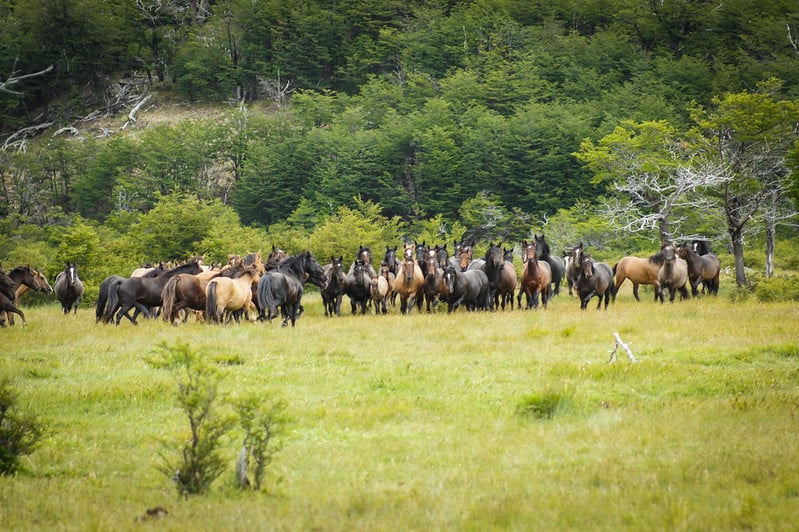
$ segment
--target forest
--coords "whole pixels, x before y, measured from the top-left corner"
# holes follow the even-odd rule
[[[322,258],[416,238],[434,245],[465,237],[483,241],[517,242],[544,231],[558,250],[582,240],[602,254],[648,251],[671,239],[703,237],[731,256],[736,284],[746,286],[755,242],[767,276],[774,273],[774,255],[784,246],[783,269],[799,269],[796,207],[799,196],[799,8],[794,1],[588,0],[351,0],[217,0],[1,0],[0,51],[0,255],[3,266],[33,263],[55,275],[66,261],[77,261],[91,284],[145,262],[205,255],[209,261],[277,244],[291,250],[309,249]]]

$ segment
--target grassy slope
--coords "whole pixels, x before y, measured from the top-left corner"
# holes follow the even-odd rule
[[[487,529],[790,528],[799,495],[799,450],[794,441],[799,400],[799,308],[789,304],[733,304],[723,297],[662,306],[633,300],[626,292],[608,312],[580,312],[576,301],[563,294],[544,312],[323,318],[317,297],[308,297],[307,312],[295,329],[281,329],[277,323],[216,327],[193,323],[175,329],[157,321],[117,327],[96,326],[90,310],[64,318],[55,306],[29,309],[29,326],[3,330],[0,373],[11,376],[24,404],[44,418],[50,431],[40,448],[24,461],[25,471],[13,478],[0,478],[0,526],[4,529],[125,529],[141,527],[133,521],[148,508],[163,504],[170,513],[157,526],[169,529]],[[160,343],[180,340],[213,358],[241,357],[241,365],[222,366],[224,393],[234,395],[269,390],[286,401],[291,421],[283,438],[284,447],[270,467],[266,493],[241,493],[231,488],[238,436],[227,443],[231,471],[218,480],[212,494],[183,501],[157,469],[160,440],[183,434],[185,420],[173,404],[174,386],[167,373],[150,368],[143,360]],[[515,413],[523,397],[548,391],[561,393],[571,400],[552,420],[537,420]],[[606,364],[616,330],[630,344],[641,363]]]

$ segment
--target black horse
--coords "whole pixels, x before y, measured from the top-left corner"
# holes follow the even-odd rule
[[[367,271],[367,265],[361,260],[357,260],[352,271],[347,277],[347,295],[349,296],[351,303],[352,314],[356,314],[359,308],[362,315],[366,313],[366,309],[371,297],[371,277]]]
[[[259,319],[270,321],[278,316],[278,307],[280,307],[284,319],[282,325],[286,327],[290,319],[293,328],[301,308],[301,300],[306,279],[322,289],[326,286],[327,281],[324,270],[315,259],[310,252],[311,251],[289,256],[279,262],[276,268],[265,273],[260,279],[257,292],[260,310]]]
[[[615,292],[613,272],[611,268],[608,264],[594,261],[590,255],[582,255],[580,262],[580,272],[575,287],[579,296],[581,305],[581,310],[585,310],[593,297],[599,297],[597,309],[601,308],[604,298],[604,304],[606,310],[612,297],[615,302]]]
[[[67,314],[73,309],[76,314],[82,297],[84,293],[84,286],[78,275],[76,264],[67,262],[64,270],[58,274],[55,280],[55,289],[56,296],[62,306],[63,313]]]
[[[551,255],[550,247],[543,234],[541,236],[533,235],[536,242],[538,258],[549,263],[552,275],[551,284],[552,282],[552,296],[558,295],[563,278],[565,277],[566,269],[565,261],[562,257],[555,255]]]
[[[388,266],[388,271],[395,275],[399,269],[401,265],[401,261],[397,258],[397,246],[392,247],[386,246],[386,251],[384,255],[383,263],[386,263]]]
[[[136,319],[141,312],[150,317],[150,307],[160,307],[162,303],[161,295],[164,287],[169,279],[175,275],[184,274],[196,275],[202,271],[198,262],[194,260],[173,268],[154,277],[139,277],[123,278],[113,283],[108,286],[108,296],[103,322],[115,321],[116,325],[119,325],[123,316],[129,319],[132,324],[137,324]],[[127,313],[133,308],[136,308],[132,317]]]
[[[469,311],[478,310],[487,310],[490,305],[490,292],[488,279],[484,271],[478,269],[462,272],[457,268],[450,265],[444,271],[444,281],[447,287],[447,293],[448,313],[455,311],[460,305],[464,305]]]
[[[331,263],[324,267],[326,278],[326,287],[320,291],[325,311],[325,316],[340,316],[340,311],[342,299],[347,292],[348,285],[347,276],[343,269],[343,256],[338,257],[331,257]]]
[[[489,299],[491,303],[490,307],[493,311],[497,306],[497,288],[500,281],[504,264],[504,253],[500,243],[498,244],[490,243],[483,260],[482,269],[485,273],[487,277],[489,285]]]

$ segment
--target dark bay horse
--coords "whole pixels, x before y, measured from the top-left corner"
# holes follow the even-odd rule
[[[448,315],[462,305],[469,311],[480,310],[488,310],[491,304],[489,282],[485,272],[479,269],[462,272],[459,267],[449,266],[443,270],[444,280],[447,290]]]
[[[257,292],[260,309],[260,319],[270,321],[278,316],[279,307],[284,318],[282,326],[287,326],[289,319],[294,328],[301,306],[301,300],[304,290],[306,279],[322,289],[326,286],[327,280],[323,269],[310,252],[310,250],[296,255],[291,255],[282,260],[274,269],[265,273],[260,279]]]
[[[504,253],[500,244],[490,243],[482,262],[481,269],[485,272],[489,282],[489,293],[490,307],[492,310],[496,308],[497,296],[497,286],[501,279],[504,266]]]
[[[613,272],[608,264],[600,262],[595,262],[590,255],[583,254],[580,261],[580,273],[577,280],[576,287],[577,292],[580,299],[581,310],[585,310],[593,297],[599,297],[597,309],[601,308],[603,298],[606,310],[612,297],[615,301],[615,294]]]
[[[551,255],[550,247],[543,234],[539,236],[534,234],[534,239],[536,243],[538,258],[547,262],[550,266],[552,278],[552,296],[558,295],[562,281],[565,275],[565,262],[562,257],[555,255]]]
[[[537,250],[537,242],[534,240],[529,243],[525,241],[522,242],[522,259],[524,263],[520,280],[520,285],[517,304],[521,309],[521,296],[525,295],[527,304],[526,309],[537,308],[540,296],[542,306],[545,310],[552,293],[552,274],[550,264],[543,260],[539,260]]]
[[[495,299],[493,303],[495,308],[500,307],[503,311],[509,302],[511,309],[514,309],[514,299],[515,291],[518,280],[517,273],[513,261],[513,248],[508,249],[503,249],[503,260],[504,264],[502,269],[501,274],[496,286]]]
[[[326,278],[326,287],[320,291],[325,312],[325,316],[340,316],[341,304],[343,296],[347,293],[348,287],[347,275],[344,271],[343,260],[343,256],[335,257],[331,256],[331,263],[323,267]]]
[[[688,270],[688,275],[691,285],[692,295],[695,297],[699,295],[698,287],[700,282],[710,295],[717,295],[719,287],[720,267],[720,262],[717,256],[711,252],[704,255],[699,255],[688,246],[684,245],[678,245],[677,250],[678,256],[686,261]]]
[[[24,285],[33,290],[40,290],[30,267],[26,265],[17,267],[12,270],[7,274],[0,269],[0,311],[3,311],[8,316],[10,325],[14,324],[11,313],[19,315],[24,326],[26,322],[24,314],[16,304],[16,290],[20,285]],[[5,320],[1,320],[0,326],[5,326]]]
[[[49,294],[53,293],[53,289],[50,285],[45,275],[37,269],[31,269],[35,283],[36,288],[33,289],[33,291]],[[22,295],[23,295],[32,289],[24,283],[19,283],[14,293],[14,298],[13,303],[15,307],[19,308],[20,306],[19,302]],[[9,325],[14,325],[14,321],[13,314],[7,314],[0,309],[0,323],[2,323],[7,315]]]
[[[175,325],[175,321],[181,311],[189,309],[204,312],[206,308],[206,287],[212,279],[223,274],[219,268],[209,270],[196,274],[180,274],[172,276],[165,285],[161,293],[162,307],[162,315],[164,320]],[[229,267],[225,273],[232,273],[233,269]],[[187,314],[183,320],[185,321]]]
[[[367,265],[360,259],[355,261],[352,272],[347,275],[347,294],[350,298],[352,314],[356,314],[359,309],[361,314],[364,315],[371,298],[371,277],[367,269]]]
[[[627,278],[633,283],[633,294],[636,300],[641,301],[637,290],[640,284],[653,285],[655,292],[654,300],[657,301],[660,288],[658,277],[658,273],[663,263],[663,255],[662,251],[647,258],[643,258],[632,256],[627,256],[618,261],[613,267],[612,271],[614,275],[614,298],[622,284]]]
[[[63,313],[67,314],[73,309],[76,314],[82,297],[84,293],[84,286],[78,275],[76,264],[74,263],[66,263],[65,269],[56,276],[55,283],[55,290],[56,296],[62,306]]]
[[[427,250],[427,255],[425,263],[424,291],[425,307],[427,312],[435,312],[439,301],[446,298],[446,285],[443,278],[443,270],[440,266],[439,261],[438,248],[432,248]]]
[[[583,250],[583,242],[580,242],[568,251],[567,255],[564,260],[565,264],[565,275],[568,283],[569,295],[573,296],[573,288],[576,282],[580,272],[580,262]]]
[[[139,314],[144,313],[146,317],[150,316],[150,308],[162,306],[161,295],[164,287],[170,278],[183,273],[198,274],[203,270],[195,259],[182,265],[173,268],[154,277],[125,278],[117,281],[108,287],[108,297],[103,318],[104,322],[114,321],[117,326],[124,315],[134,325]],[[132,317],[127,313],[134,307],[134,313]]]
[[[681,293],[681,300],[690,298],[686,286],[688,279],[688,267],[686,261],[678,256],[673,245],[668,244],[663,247],[664,262],[659,271],[658,278],[660,286],[659,298],[662,304],[664,301],[664,292],[668,289],[670,302],[674,301],[677,291]]]

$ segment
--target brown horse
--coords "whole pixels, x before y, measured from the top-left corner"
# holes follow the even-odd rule
[[[647,258],[643,258],[632,256],[627,256],[618,261],[612,268],[614,279],[615,287],[613,296],[615,297],[622,283],[628,278],[633,284],[633,294],[636,300],[640,301],[638,290],[639,285],[643,284],[652,285],[655,291],[654,301],[657,301],[660,288],[660,284],[658,280],[658,273],[664,261],[662,251]]]
[[[703,290],[706,289],[708,294],[717,295],[719,287],[720,267],[720,262],[717,256],[711,253],[700,255],[688,246],[682,245],[677,247],[677,255],[686,261],[688,270],[688,276],[690,281],[693,297],[699,296],[698,284],[701,282],[703,286]]]
[[[677,290],[681,295],[681,300],[690,298],[686,286],[688,279],[688,267],[685,260],[678,257],[675,249],[670,243],[663,247],[664,263],[659,271],[658,278],[660,285],[659,297],[662,304],[664,301],[664,292],[668,289],[670,302],[674,301]]]
[[[524,262],[520,284],[520,288],[517,302],[520,309],[522,293],[526,296],[527,304],[527,308],[537,308],[540,295],[542,305],[545,309],[552,293],[552,275],[551,268],[548,262],[538,259],[537,255],[536,242],[534,240],[528,243],[524,241],[522,243],[522,259]]]
[[[496,284],[495,300],[493,301],[494,309],[500,307],[503,311],[509,302],[511,309],[514,309],[514,299],[515,291],[518,279],[516,270],[513,264],[513,248],[507,249],[503,249],[503,259],[504,263],[500,275],[500,277]]]
[[[53,289],[50,285],[45,275],[36,269],[31,269],[35,283],[37,288],[33,290],[43,292],[49,294],[53,293]],[[20,305],[19,303],[21,296],[25,294],[30,288],[25,284],[19,284],[15,291],[14,304],[18,309]],[[8,323],[14,326],[14,321],[13,314],[7,314]],[[5,319],[6,315],[5,311],[0,311],[0,323]]]
[[[256,310],[252,300],[252,284],[257,285],[260,279],[260,275],[257,271],[257,265],[251,264],[235,278],[218,276],[210,280],[206,288],[206,318],[209,323],[222,323],[224,311],[230,311],[238,322],[239,318],[236,312],[243,310],[245,313]]]
[[[425,263],[424,292],[424,297],[426,304],[426,312],[435,312],[439,301],[446,298],[446,285],[444,281],[443,269],[439,265],[438,248],[428,248],[426,252]]]
[[[11,312],[19,315],[24,326],[26,321],[24,314],[17,306],[15,301],[16,295],[16,290],[19,286],[24,284],[31,289],[38,290],[38,286],[36,282],[32,271],[28,265],[15,268],[7,274],[0,269],[0,311],[9,316],[9,322],[12,326],[14,323],[11,317]],[[1,320],[0,326],[5,326],[5,321]]]
[[[221,269],[217,268],[195,274],[181,274],[171,277],[167,282],[161,294],[163,320],[174,325],[179,313],[184,310],[189,309],[201,312],[205,311],[206,305],[206,287],[211,280],[222,273]],[[187,313],[182,321],[186,322]],[[228,268],[229,272],[234,270]]]
[[[565,263],[565,275],[567,280],[569,296],[573,296],[574,291],[573,288],[576,282],[580,272],[580,262],[583,250],[583,242],[580,243],[569,250],[564,259]]]
[[[400,299],[400,309],[403,314],[410,311],[415,303],[419,312],[421,312],[424,299],[424,277],[422,271],[412,253],[409,255],[406,247],[406,253],[395,279],[395,289]]]

